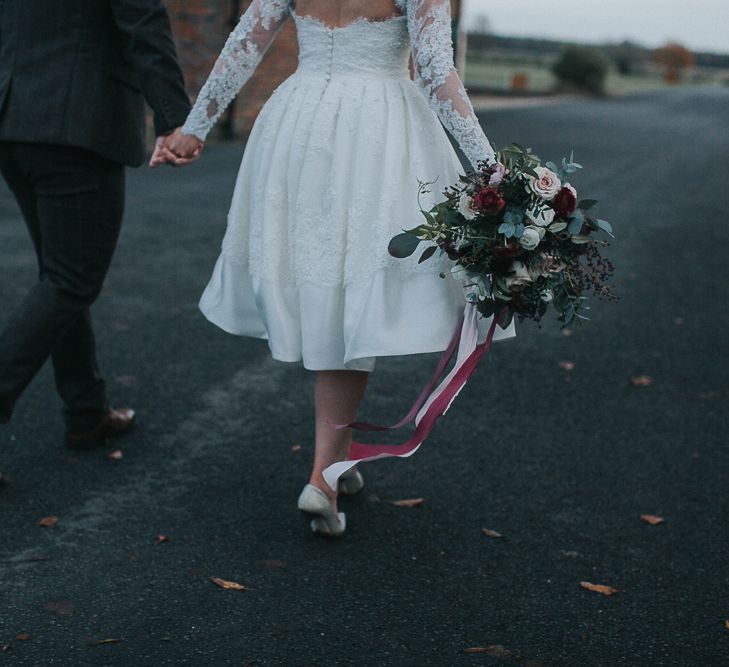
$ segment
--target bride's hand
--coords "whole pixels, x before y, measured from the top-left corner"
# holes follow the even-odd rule
[[[180,127],[171,134],[158,137],[156,141],[154,151],[150,160],[149,167],[154,168],[166,164],[173,166],[185,166],[195,161],[201,154],[203,147],[203,143],[193,136],[183,134]]]
[[[175,166],[184,166],[189,164],[198,159],[203,149],[204,145],[197,137],[183,133],[181,128],[179,128],[166,138],[164,145],[164,149],[168,155],[166,157],[167,161]]]

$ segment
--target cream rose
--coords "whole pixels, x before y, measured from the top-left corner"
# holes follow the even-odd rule
[[[539,166],[534,169],[538,176],[538,179],[530,175],[527,188],[540,197],[548,201],[554,198],[561,187],[561,182],[558,176],[548,168]]]
[[[555,211],[549,207],[542,207],[538,209],[531,208],[526,210],[527,217],[536,225],[541,227],[545,227],[552,223],[555,217]]]
[[[477,213],[473,206],[473,198],[464,191],[460,196],[458,209],[461,214],[468,220],[472,220],[476,217]]]
[[[501,163],[495,163],[491,168],[493,172],[490,177],[489,183],[489,187],[497,187],[503,180],[507,172],[506,167]]]
[[[527,250],[534,250],[539,245],[541,238],[539,231],[536,227],[528,226],[524,230],[519,240],[520,245]]]
[[[525,264],[521,261],[515,260],[512,264],[511,268],[514,274],[505,278],[505,286],[510,290],[514,287],[522,286],[528,283],[532,282],[532,278]]]

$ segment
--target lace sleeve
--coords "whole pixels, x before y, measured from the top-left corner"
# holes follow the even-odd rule
[[[443,124],[451,133],[474,168],[477,162],[484,160],[490,162],[494,160],[494,152],[480,125],[454,64],[451,30],[450,0],[409,0],[407,4],[408,28],[411,40],[416,83]]]
[[[229,104],[252,75],[280,29],[289,17],[291,10],[291,0],[253,0],[226,42],[183,127],[183,132],[194,136],[203,141]]]

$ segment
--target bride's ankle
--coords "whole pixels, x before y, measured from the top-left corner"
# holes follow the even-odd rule
[[[333,490],[325,480],[321,474],[312,473],[310,477],[309,483],[317,487],[323,492],[332,500],[336,500],[337,496],[337,491]]]

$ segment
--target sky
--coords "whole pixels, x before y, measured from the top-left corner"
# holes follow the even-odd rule
[[[493,33],[502,35],[546,37],[585,42],[618,42],[627,39],[652,47],[671,41],[677,41],[694,50],[729,53],[729,0],[463,0],[464,19],[467,28],[473,26],[480,14],[487,16]]]

